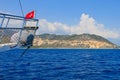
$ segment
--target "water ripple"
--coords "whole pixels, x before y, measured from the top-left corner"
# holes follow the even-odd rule
[[[23,57],[22,59],[17,61],[17,59],[20,55],[22,51],[23,50],[15,50],[8,52],[10,51],[1,54],[0,57],[0,80],[41,80],[120,80],[120,57],[119,59],[120,54],[118,54],[120,51],[120,50],[97,50],[78,49],[37,49],[30,49]]]

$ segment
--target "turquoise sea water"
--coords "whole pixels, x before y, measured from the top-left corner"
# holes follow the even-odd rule
[[[17,50],[13,50],[2,53],[0,53],[0,80],[120,80],[120,50],[118,49],[32,49],[28,50],[24,56],[22,58],[18,59],[21,54],[23,51],[23,49],[19,49]]]

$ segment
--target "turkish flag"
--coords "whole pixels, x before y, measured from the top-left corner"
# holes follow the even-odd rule
[[[25,17],[25,19],[30,19],[34,18],[35,15],[35,11],[30,11],[32,12],[27,13]]]

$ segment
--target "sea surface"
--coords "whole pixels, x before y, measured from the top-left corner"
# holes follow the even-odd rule
[[[120,80],[120,49],[30,49],[21,57],[20,57],[23,51],[24,53],[24,49],[16,49],[18,50],[13,50],[1,53],[0,54],[0,80]]]

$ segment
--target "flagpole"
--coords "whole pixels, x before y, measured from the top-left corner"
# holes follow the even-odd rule
[[[36,17],[36,9],[35,11],[35,19]]]

